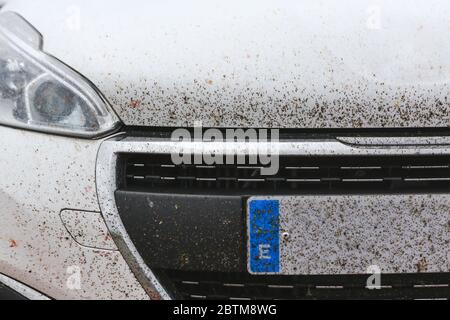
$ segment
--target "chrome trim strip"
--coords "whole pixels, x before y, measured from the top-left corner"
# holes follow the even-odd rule
[[[399,147],[398,145],[377,145],[376,147],[361,145],[349,145],[343,142],[329,139],[330,140],[303,140],[272,142],[267,142],[269,150],[275,151],[282,155],[308,155],[312,156],[327,155],[425,155],[450,154],[450,145],[436,145],[432,144],[424,145],[407,145]],[[137,137],[136,139],[130,138],[126,138],[120,141],[120,145],[124,145],[121,152],[150,153],[174,153],[182,151],[195,150],[202,150],[206,153],[213,153],[226,150],[235,154],[252,150],[258,150],[259,142],[184,142]],[[112,143],[108,139],[103,144]]]
[[[101,144],[97,157],[96,176],[97,193],[102,214],[113,238],[117,246],[135,275],[137,279],[151,299],[158,300],[162,299],[169,300],[170,296],[161,285],[153,273],[141,257],[128,234],[122,222],[116,205],[114,193],[117,187],[116,174],[117,154],[124,151],[135,149],[128,143],[124,143],[120,141],[120,136],[118,136],[106,141]]]
[[[18,293],[24,297],[30,300],[51,300],[48,297],[29,287],[28,286],[2,274],[0,274],[0,283],[1,283]]]
[[[122,139],[119,135],[102,143],[99,150],[96,169],[97,191],[102,213],[116,244],[141,284],[152,299],[170,299],[170,296],[141,257],[126,231],[117,209],[114,194],[117,185],[116,174],[117,154],[122,153],[174,153],[199,148],[205,152],[214,153],[224,150],[225,146],[227,151],[234,154],[246,153],[250,150],[258,150],[258,142],[185,142],[173,141],[155,138],[129,137]],[[450,154],[450,146],[435,145],[417,146],[404,146],[400,148],[393,146],[368,147],[351,145],[335,140],[300,140],[296,141],[267,142],[271,145],[271,150],[275,150],[282,155],[306,155],[310,156],[339,155],[435,155]]]

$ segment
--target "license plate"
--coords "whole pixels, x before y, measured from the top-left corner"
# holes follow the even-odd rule
[[[384,273],[449,272],[450,245],[450,196],[443,194],[416,194],[412,195],[355,195],[252,197],[247,203],[248,251],[248,271],[253,274],[319,275],[324,274],[364,274],[375,267]]]

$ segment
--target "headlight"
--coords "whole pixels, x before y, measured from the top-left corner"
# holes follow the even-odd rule
[[[88,80],[55,58],[42,51],[42,35],[17,14],[8,12],[0,14],[0,124],[47,132],[91,138],[101,136],[116,129],[119,124],[119,120],[104,98]]]

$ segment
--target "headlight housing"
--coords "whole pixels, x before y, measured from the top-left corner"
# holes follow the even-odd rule
[[[118,118],[103,96],[88,80],[55,58],[43,52],[42,35],[27,22],[17,14],[10,12],[0,13],[0,124],[46,132],[89,138],[102,136],[118,128],[120,123]]]

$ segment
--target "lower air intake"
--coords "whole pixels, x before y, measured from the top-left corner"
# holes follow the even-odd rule
[[[253,276],[246,273],[189,272],[159,270],[158,273],[163,281],[167,288],[171,288],[176,298],[185,299],[225,299],[229,300],[280,299],[400,299],[404,300],[417,299],[450,299],[450,274],[446,273],[436,274],[411,274],[381,275],[382,288],[370,290],[366,288],[367,275],[299,276]]]

